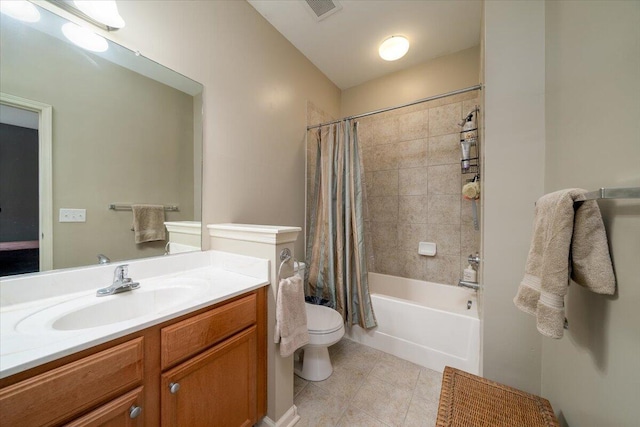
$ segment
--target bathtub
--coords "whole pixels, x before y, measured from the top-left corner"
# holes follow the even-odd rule
[[[451,366],[474,374],[479,375],[480,331],[476,292],[468,289],[416,280],[374,273],[369,273],[369,284],[372,303],[378,326],[368,331],[356,325],[348,329],[347,335],[350,339],[442,373],[445,366]],[[467,310],[468,301],[472,306]]]

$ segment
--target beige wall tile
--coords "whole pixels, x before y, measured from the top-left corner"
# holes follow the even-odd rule
[[[426,271],[427,257],[418,254],[416,249],[415,251],[403,251],[399,252],[400,259],[399,264],[400,270],[399,274],[401,277],[410,278],[418,280],[426,280],[427,276]]]
[[[392,170],[376,171],[372,173],[372,182],[368,189],[368,195],[372,197],[381,196],[393,196],[398,195],[398,186],[399,174],[397,168]]]
[[[375,123],[370,120],[360,120],[358,126],[358,142],[361,147],[370,146],[374,145],[374,133]]]
[[[428,166],[428,190],[430,195],[443,194],[452,194],[461,195],[460,175],[460,169],[457,164],[450,164],[446,165]]]
[[[398,124],[399,128],[397,136],[397,140],[402,141],[408,140],[423,139],[428,137],[428,119],[429,117],[428,110],[422,110],[411,112],[406,112],[398,116]]]
[[[371,222],[395,222],[398,220],[399,204],[398,196],[384,196],[382,197],[368,197],[368,204],[369,214]]]
[[[480,244],[480,231],[476,231],[471,224],[463,223],[460,228],[460,233],[461,237],[460,242],[460,251],[461,255],[462,255],[479,252]]]
[[[427,165],[428,139],[420,139],[418,140],[400,142],[394,145],[394,150],[397,161],[397,167],[402,168],[408,168],[425,166]]]
[[[462,107],[461,103],[457,103],[429,109],[429,135],[434,136],[458,133],[461,129],[459,125],[458,125],[461,119],[462,111]]]
[[[397,248],[398,244],[398,224],[395,222],[390,223],[370,222],[372,243],[374,251],[381,250],[389,250]]]
[[[426,167],[420,167],[416,168],[411,168],[399,169],[398,186],[399,195],[423,195],[427,194],[428,188],[428,176]]]
[[[460,257],[456,255],[442,255],[438,254],[434,257],[428,258],[426,267],[427,273],[427,280],[433,282],[444,284],[453,285],[457,284],[457,283],[460,278]]]
[[[400,271],[401,271],[400,267],[399,262],[400,257],[397,250],[377,249],[379,250],[374,250],[375,262],[375,272],[383,274],[394,275],[399,275]]]
[[[457,195],[430,195],[428,198],[428,216],[427,214],[428,223],[433,224],[460,224],[460,201],[461,197]]]
[[[373,136],[374,144],[380,145],[381,144],[387,144],[392,143],[398,140],[399,136],[399,121],[397,117],[382,117],[381,119],[374,122],[375,124]]]
[[[448,255],[459,255],[461,250],[461,234],[460,225],[443,224],[433,225],[435,224],[430,224],[427,231],[426,241],[432,242],[436,243],[436,248],[437,254]]]
[[[363,147],[362,152],[363,162],[365,170],[370,171],[374,171],[394,169],[398,169],[398,160],[401,154],[395,144],[388,144],[384,145],[380,145],[369,147]]]
[[[461,151],[459,141],[459,133],[451,134],[434,137],[430,137],[428,141],[428,165],[453,164],[460,165]]]
[[[428,224],[421,224],[403,223],[399,223],[397,228],[398,234],[398,249],[408,251],[412,251],[417,253],[419,241],[427,241],[428,228]]]
[[[427,196],[421,195],[419,196],[399,196],[399,209],[398,220],[403,223],[427,223]]]

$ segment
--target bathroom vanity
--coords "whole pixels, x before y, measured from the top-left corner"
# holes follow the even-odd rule
[[[216,258],[211,265],[141,280],[141,290],[146,288],[154,301],[148,300],[144,306],[157,306],[161,310],[122,320],[115,313],[129,310],[128,300],[135,297],[136,290],[103,298],[95,297],[95,289],[10,304],[11,283],[2,295],[2,361],[0,385],[0,417],[3,425],[40,426],[68,425],[75,426],[166,426],[225,425],[252,426],[266,413],[266,292],[268,262],[253,258],[222,254],[196,253],[172,257],[168,264],[186,260]],[[161,289],[180,289],[181,284],[194,282],[203,287],[186,300],[165,308],[160,301],[166,292]],[[112,301],[121,304],[124,310],[114,310],[114,322],[92,319],[90,313],[100,313],[101,306]],[[141,264],[163,262],[163,259],[133,262],[128,271],[135,280],[136,271],[143,276]],[[97,273],[100,269],[113,270],[113,266],[95,267]],[[248,272],[255,277],[243,275],[237,271]],[[42,316],[48,316],[52,319],[44,322]],[[176,297],[169,292],[170,301]]]

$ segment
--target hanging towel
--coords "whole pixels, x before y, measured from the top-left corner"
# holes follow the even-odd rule
[[[613,294],[615,290],[615,279],[611,262],[603,221],[596,201],[584,201],[585,189],[567,189],[548,194],[539,199],[536,205],[532,241],[525,268],[525,274],[514,300],[515,305],[523,311],[537,317],[537,330],[545,336],[558,339],[562,337],[564,324],[564,297],[567,293],[570,277],[577,283],[593,292],[603,294]]]
[[[166,235],[164,223],[164,206],[160,205],[153,205],[136,204],[132,205],[133,217],[133,226],[135,234],[135,244],[160,240],[164,241],[166,239]]]
[[[305,301],[302,279],[297,274],[289,278],[280,280],[276,303],[276,321],[274,343],[280,342],[280,356],[285,357],[290,356],[297,349],[305,345],[309,342]]]

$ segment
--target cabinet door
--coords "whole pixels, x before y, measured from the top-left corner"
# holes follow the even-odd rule
[[[84,416],[66,425],[66,427],[135,427],[144,425],[144,415],[141,407],[143,400],[143,388],[140,387],[104,405]]]
[[[257,393],[256,381],[257,369],[257,334],[255,325],[232,337],[218,345],[162,374],[161,387],[161,412],[162,426],[225,427],[252,426],[256,421]]]

